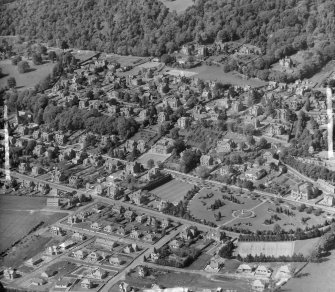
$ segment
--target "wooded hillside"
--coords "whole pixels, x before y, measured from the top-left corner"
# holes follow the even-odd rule
[[[333,0],[198,0],[182,14],[171,13],[159,0],[50,0],[21,0],[4,5],[0,15],[0,35],[22,35],[31,38],[38,38],[55,45],[57,40],[67,40],[71,47],[145,56],[150,55],[161,55],[179,48],[183,43],[194,41],[201,43],[210,43],[216,40],[233,40],[242,39],[246,42],[254,44],[262,48],[268,54],[277,58],[291,54],[299,49],[312,48],[316,43],[321,50],[334,38],[335,30],[335,4]]]

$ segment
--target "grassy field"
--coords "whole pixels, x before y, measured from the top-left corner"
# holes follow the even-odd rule
[[[194,5],[194,4],[193,0],[177,0],[171,1],[165,0],[161,0],[162,3],[171,11],[176,11],[177,13],[181,13],[187,9],[190,6]]]
[[[258,255],[263,254],[267,256],[273,256],[278,257],[282,255],[288,256],[292,256],[294,254],[295,246],[295,242],[293,241],[285,241],[281,242],[240,242],[238,243],[238,247],[236,251],[237,252],[243,257],[245,257],[249,254],[254,255]]]
[[[193,185],[179,181],[180,180],[173,180],[151,191],[150,192],[156,195],[162,199],[167,200],[171,202],[177,201],[177,202],[183,199],[187,192],[193,188]]]
[[[298,277],[293,278],[279,291],[292,292],[333,292],[335,288],[334,280],[335,260],[335,253],[333,250],[332,254],[321,263],[310,263],[300,272]]]
[[[65,213],[59,213],[40,211],[45,205],[46,199],[42,198],[14,197],[15,196],[0,196],[0,229],[1,235],[0,248],[0,252],[2,252],[8,248],[14,243],[27,235],[30,230],[43,221],[45,225],[50,224],[65,216]]]
[[[242,79],[238,74],[233,72],[225,73],[222,68],[223,67],[211,66],[203,65],[195,68],[193,68],[189,71],[193,71],[197,73],[196,77],[207,80],[215,80],[236,85],[244,86],[245,85],[249,85],[252,87],[257,87],[266,85],[266,82],[256,79]]]
[[[151,159],[153,159],[155,163],[159,162],[163,162],[168,158],[170,157],[170,154],[164,155],[165,154],[160,154],[152,153],[148,152],[139,157],[137,160],[140,163],[145,167],[147,167],[147,161]]]
[[[130,276],[126,275],[126,282],[130,284],[130,286],[136,287],[141,289],[145,288],[149,288],[154,283],[158,284],[164,287],[170,288],[177,287],[187,287],[193,291],[202,291],[202,289],[215,289],[219,287],[223,288],[223,291],[234,291],[245,292],[250,291],[250,285],[248,281],[243,279],[232,279],[222,276],[221,277],[215,276],[215,280],[213,280],[209,277],[202,276],[198,274],[194,274],[174,272],[169,272],[161,270],[156,270],[154,275],[149,276],[151,277],[140,278],[131,274]],[[110,291],[114,292],[119,291],[118,285],[114,285],[114,287]]]
[[[269,209],[275,210],[276,206],[273,202],[267,202],[252,210],[256,213],[256,217],[249,219],[237,219],[228,224],[230,226],[237,226],[241,223],[240,227],[246,227],[252,231],[261,230],[273,230],[274,225],[276,224],[280,225],[282,229],[288,230],[292,229],[294,230],[299,227],[304,229],[307,225],[310,227],[324,222],[325,218],[322,216],[316,216],[313,214],[308,214],[304,212],[299,212],[295,210],[291,210],[296,215],[292,216],[288,216],[282,213],[283,214],[268,212]],[[270,219],[271,215],[275,215],[273,214],[277,214],[280,219],[272,224],[268,225],[263,224],[265,219]],[[306,225],[301,222],[302,217],[307,217],[311,218],[306,222]],[[251,226],[245,226],[246,222],[251,224]]]
[[[190,213],[194,216],[199,219],[204,219],[218,224],[218,225],[226,223],[228,221],[233,219],[232,212],[235,210],[246,209],[250,209],[261,203],[259,200],[253,200],[245,198],[241,196],[238,196],[234,193],[233,195],[243,204],[238,204],[222,199],[222,192],[209,189],[203,189],[197,194],[196,194],[189,204]],[[214,211],[206,209],[218,199],[224,201],[225,205]],[[220,211],[222,216],[220,221],[215,221],[214,213],[218,213]],[[211,198],[204,198],[208,193],[212,193],[215,195]],[[248,219],[244,222],[250,222],[251,219]],[[225,195],[230,196],[226,192]]]
[[[40,65],[33,65],[32,61],[28,61],[28,62],[32,71],[22,74],[18,73],[17,66],[12,65],[10,60],[0,61],[0,67],[2,70],[3,74],[8,74],[4,77],[0,78],[0,88],[7,86],[7,80],[10,76],[16,78],[17,88],[21,90],[33,87],[38,83],[45,77],[52,72],[52,69],[54,65],[52,62],[50,62]]]

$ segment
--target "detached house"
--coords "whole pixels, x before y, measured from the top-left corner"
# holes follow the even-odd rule
[[[213,164],[213,158],[209,155],[202,155],[200,158],[200,162],[201,166],[212,166]]]

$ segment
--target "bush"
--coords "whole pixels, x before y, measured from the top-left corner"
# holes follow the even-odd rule
[[[27,61],[20,61],[17,66],[18,66],[18,72],[21,73],[26,73],[30,68],[30,67]]]

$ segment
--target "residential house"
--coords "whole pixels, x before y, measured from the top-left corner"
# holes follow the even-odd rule
[[[183,242],[179,240],[175,239],[173,240],[169,243],[169,246],[174,249],[178,249],[182,247],[183,246]]]
[[[211,259],[209,263],[205,268],[206,271],[209,272],[215,272],[215,273],[219,272],[222,267],[224,266],[225,260],[226,259],[221,258],[221,257],[217,255],[212,258]]]
[[[8,280],[14,280],[17,276],[16,270],[12,268],[6,268],[3,273],[5,279]]]
[[[160,111],[162,112],[159,112],[157,121],[160,125],[161,124],[167,121],[168,120],[168,116],[164,111]]]
[[[98,222],[93,222],[90,226],[91,229],[100,230],[102,229],[102,224]]]
[[[201,166],[212,166],[213,164],[213,157],[212,157],[209,155],[202,155],[200,158],[200,162]]]
[[[121,258],[117,256],[113,256],[109,258],[109,263],[113,266],[120,266],[124,264],[125,262],[124,260],[120,259]]]
[[[217,152],[221,152],[226,153],[231,152],[233,150],[234,142],[232,139],[221,139],[217,141]]]
[[[237,268],[236,272],[239,273],[250,273],[252,272],[252,268],[247,264],[242,264]]]
[[[140,277],[144,277],[148,275],[148,271],[147,267],[143,266],[138,266],[137,269],[138,274]]]
[[[283,265],[285,266],[281,266],[278,270],[276,276],[279,278],[284,279],[288,279],[292,277],[292,272],[289,266],[287,265]]]
[[[284,58],[279,60],[280,67],[281,66],[287,68],[291,68],[293,66],[293,62],[291,58],[287,57]]]
[[[255,272],[255,276],[259,276],[270,277],[272,273],[272,270],[269,268],[263,265],[259,265],[256,269]]]
[[[78,189],[80,186],[81,185],[79,177],[76,175],[71,175],[69,179],[69,185],[74,188]]]
[[[125,173],[128,174],[137,174],[141,172],[141,164],[136,161],[137,162],[129,162],[126,164]]]
[[[112,211],[117,214],[123,214],[125,212],[125,208],[123,206],[119,205],[115,205],[112,207]]]
[[[317,179],[316,185],[317,185],[319,189],[320,189],[325,193],[329,194],[333,194],[334,196],[335,192],[335,186],[322,179]]]
[[[252,285],[252,289],[255,291],[261,292],[264,291],[265,287],[265,283],[264,285],[263,282],[261,280],[257,279],[253,281]]]
[[[119,245],[114,241],[102,238],[97,238],[95,242],[95,246],[96,245],[100,246],[109,250],[112,250],[117,246]]]
[[[42,168],[38,166],[34,166],[33,165],[32,170],[31,172],[32,176],[37,176],[41,174],[42,172]]]
[[[179,237],[185,240],[187,240],[194,239],[198,234],[199,233],[197,227],[193,226],[188,226],[180,233]]]
[[[190,118],[186,117],[181,117],[177,120],[177,124],[179,128],[183,129],[187,129],[190,125],[191,123]]]
[[[72,253],[75,258],[77,259],[82,260],[87,256],[87,252],[84,250],[78,249],[80,250],[77,250]]]
[[[258,180],[264,177],[267,173],[265,169],[260,169],[255,168],[251,169],[248,169],[245,173],[244,175],[247,180],[249,180],[253,181]]]
[[[49,185],[43,182],[39,182],[37,188],[37,190],[43,194],[43,195],[47,194],[50,190],[50,189]]]
[[[55,142],[59,145],[63,145],[67,142],[65,141],[67,140],[65,135],[61,133],[56,133],[55,136]]]
[[[41,144],[37,145],[34,147],[33,154],[37,156],[41,156],[45,153],[46,149],[45,149],[44,145],[39,145]]]
[[[19,165],[19,172],[21,173],[25,173],[29,171],[30,169],[29,165],[27,163],[23,162],[22,161]]]
[[[232,104],[232,110],[237,113],[241,111],[242,111],[243,107],[243,104],[239,101],[234,101]]]
[[[137,205],[144,205],[148,203],[148,194],[142,191],[143,190],[139,190],[129,195],[129,197],[132,202],[133,203]]]
[[[86,278],[80,282],[82,283],[80,284],[83,289],[89,289],[93,288],[93,282],[89,279]]]
[[[94,252],[92,252],[87,256],[87,260],[90,262],[96,262],[101,260],[102,259],[101,255],[96,252],[92,251]]]
[[[32,135],[32,137],[36,140],[40,138],[41,137],[41,133],[40,130],[35,130]]]
[[[208,232],[207,232],[205,236],[206,239],[210,240],[214,240],[218,242],[220,242],[225,238],[225,234],[222,231],[218,230],[212,230]]]
[[[162,138],[164,139],[159,140],[156,144],[152,146],[151,151],[151,152],[159,154],[168,154],[172,151],[173,147],[173,141],[166,138]]]
[[[72,236],[73,239],[78,241],[82,241],[86,239],[86,235],[83,234],[78,232],[75,232]]]
[[[142,215],[138,215],[136,218],[136,222],[140,223],[144,223],[147,219],[147,215],[145,214],[140,214]]]
[[[250,110],[250,114],[256,117],[262,114],[262,107],[259,105],[254,105]]]
[[[142,232],[138,230],[135,230],[135,229],[131,231],[129,236],[131,237],[129,238],[138,239],[142,236]]]
[[[335,202],[335,200],[334,196],[329,194],[325,194],[321,202],[320,203],[320,204],[331,207],[334,206]]]
[[[44,131],[43,133],[42,131],[41,137],[42,141],[47,142],[51,142],[53,135],[50,133]]]
[[[134,221],[136,217],[136,213],[135,212],[131,210],[127,210],[124,214],[125,218],[129,220],[130,222]]]
[[[155,233],[151,233],[149,232],[145,234],[143,238],[144,241],[153,242],[156,240],[157,236]]]
[[[306,182],[302,182],[304,183],[298,183],[292,187],[291,194],[291,195],[297,199],[308,200],[309,200],[313,198],[318,194],[319,190],[310,183]]]
[[[168,205],[168,202],[164,200],[162,200],[158,203],[157,207],[160,212],[165,209]]]
[[[171,223],[169,219],[163,219],[163,221],[161,223],[161,227],[164,229],[169,228],[171,225]]]
[[[123,196],[123,192],[121,188],[120,188],[118,184],[114,183],[113,183],[107,186],[107,196],[115,200],[119,200]]]
[[[142,139],[140,140],[138,140],[137,143],[137,150],[141,153],[143,153],[147,151],[147,143]]]
[[[121,236],[125,236],[128,232],[125,228],[121,226],[121,227],[118,228],[116,232],[116,234]]]

